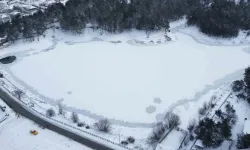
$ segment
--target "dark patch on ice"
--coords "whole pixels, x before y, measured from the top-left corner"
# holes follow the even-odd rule
[[[156,107],[151,105],[147,107],[146,110],[147,113],[150,114],[154,113],[156,111]]]
[[[91,40],[94,41],[103,41],[103,40],[97,37],[95,37]]]
[[[1,58],[0,61],[2,64],[8,64],[12,63],[16,60],[16,56],[6,56],[8,57]]]
[[[122,41],[118,41],[120,40],[116,41],[110,41],[110,43],[119,44],[117,43],[122,43]]]
[[[154,98],[154,103],[159,104],[161,104],[162,100],[159,98]]]

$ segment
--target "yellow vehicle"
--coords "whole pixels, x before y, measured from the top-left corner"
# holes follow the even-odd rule
[[[37,135],[39,133],[35,130],[31,130],[30,133],[34,135]]]

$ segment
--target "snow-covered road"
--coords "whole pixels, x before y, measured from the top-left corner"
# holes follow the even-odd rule
[[[25,118],[21,116],[18,119],[17,117],[13,111],[0,99],[0,104],[3,106],[7,106],[6,111],[9,115],[9,116],[6,120],[1,123],[0,124],[0,137],[1,145],[0,149],[3,150],[60,150],[91,150],[91,148],[87,147],[68,138],[60,135],[47,129],[44,129],[40,126],[32,121]],[[38,131],[38,135],[34,136],[35,135],[30,134],[30,130],[36,130]]]

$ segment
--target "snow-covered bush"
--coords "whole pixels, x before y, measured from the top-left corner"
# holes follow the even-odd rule
[[[244,81],[242,80],[237,80],[233,82],[232,85],[232,89],[234,92],[238,92],[243,90],[244,88]]]
[[[14,94],[20,101],[21,99],[25,93],[20,89],[15,89],[14,92]]]
[[[74,123],[78,123],[79,119],[78,114],[74,112],[72,112],[71,118],[73,122]]]
[[[111,131],[111,125],[108,119],[104,119],[100,120],[93,125],[100,131],[105,132],[107,133]]]
[[[55,116],[55,112],[53,108],[51,108],[47,110],[46,115],[48,117],[54,117]]]
[[[222,122],[218,122],[217,125],[220,129],[221,131],[221,135],[225,138],[223,139],[229,140],[232,134],[231,131],[232,126],[230,124],[230,119],[226,118],[227,119],[222,119]]]
[[[195,119],[191,120],[193,121],[190,121],[187,128],[190,133],[192,133],[192,132],[194,129],[196,125],[197,124]]]
[[[221,110],[216,110],[215,113],[215,115],[219,117],[220,118],[224,117],[222,116],[223,114]]]
[[[87,129],[90,129],[90,126],[88,125],[87,124],[85,128]]]
[[[211,99],[208,104],[208,109],[214,108],[216,104],[215,103],[214,101],[216,100]]]
[[[135,138],[131,136],[130,135],[127,139],[128,142],[130,143],[134,143],[135,142]]]
[[[250,89],[250,67],[249,67],[245,69],[244,79],[245,85],[246,83],[246,88],[249,89]]]
[[[205,115],[208,110],[209,110],[210,106],[211,105],[207,105],[209,104],[205,102],[203,103],[203,107],[198,110],[198,111],[201,116]]]
[[[244,101],[247,97],[245,93],[243,92],[238,94],[235,96],[239,99],[243,99]]]
[[[124,145],[128,145],[128,141],[121,141],[121,144]]]
[[[199,108],[198,112],[200,116],[201,115],[202,116],[206,114],[206,110],[202,107],[203,108]]]
[[[64,116],[66,112],[64,111],[64,107],[61,101],[58,103],[58,106],[59,110],[58,111],[59,115],[63,115]]]
[[[162,137],[166,129],[165,125],[161,122],[159,124],[158,122],[155,128],[154,128],[151,134],[148,138],[148,140],[147,140],[149,144],[153,145],[157,143]]]
[[[179,126],[180,122],[180,117],[176,114],[172,112],[167,112],[164,118],[166,122],[166,127],[169,129]]]
[[[85,123],[84,122],[80,122],[76,125],[79,127],[84,127],[85,125]]]
[[[228,102],[226,106],[225,105],[226,110],[226,114],[227,118],[228,119],[231,126],[235,125],[236,121],[237,121],[238,117],[236,114],[236,112],[234,108],[233,109],[233,105],[232,105]]]
[[[203,145],[206,147],[210,147],[215,148],[219,146],[224,140],[224,137],[221,132],[222,131],[220,127],[213,120],[209,118],[204,118],[206,119],[201,120],[195,131],[196,137],[197,139],[201,140]]]
[[[194,135],[192,134],[190,134],[189,138],[192,142],[194,139]]]

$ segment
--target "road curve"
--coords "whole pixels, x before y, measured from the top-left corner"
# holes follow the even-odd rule
[[[73,132],[71,132],[52,123],[30,112],[24,108],[21,104],[16,101],[6,92],[0,88],[0,98],[11,108],[16,112],[25,117],[31,120],[32,120],[38,124],[47,128],[48,129],[67,137],[76,141],[90,148],[97,150],[114,150],[104,145],[91,140],[87,138],[81,136]]]

